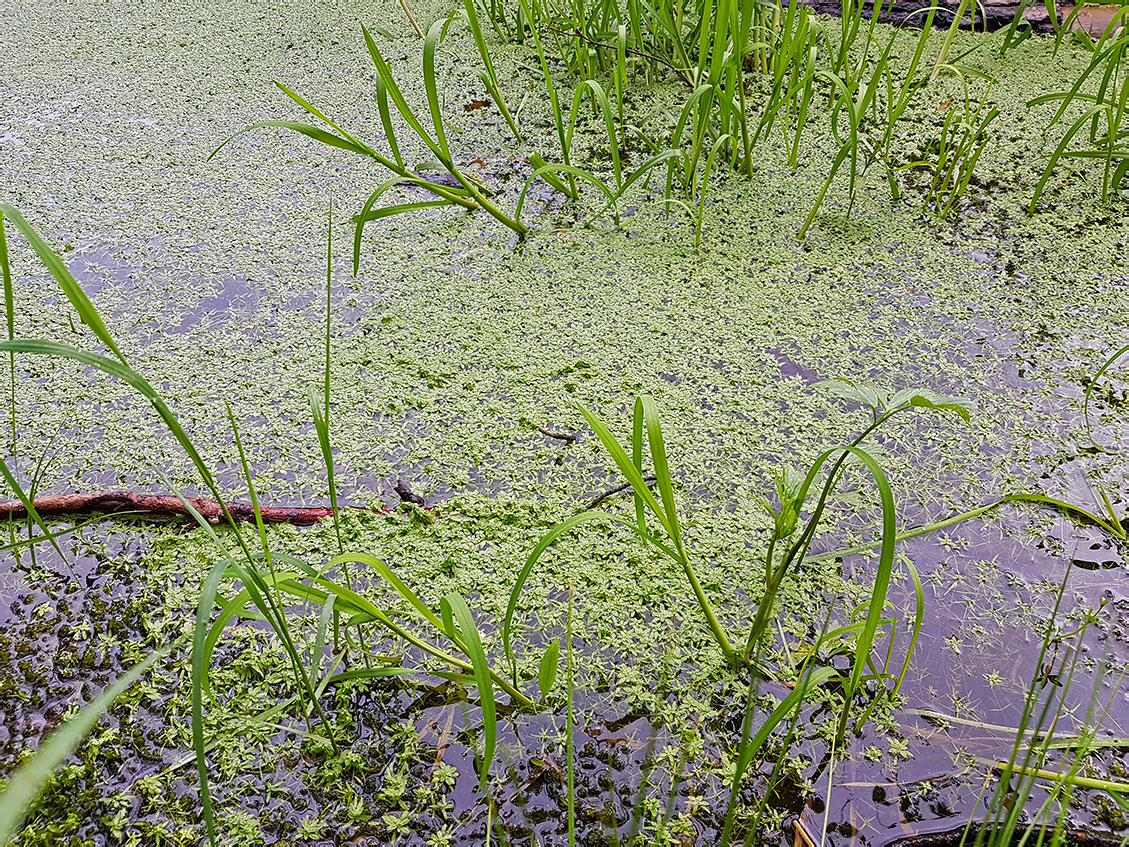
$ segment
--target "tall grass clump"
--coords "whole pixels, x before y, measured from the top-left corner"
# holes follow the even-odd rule
[[[1014,844],[1063,844],[1075,791],[1082,789],[1102,791],[1112,803],[1129,813],[1129,783],[1083,775],[1088,756],[1095,748],[1095,740],[1112,704],[1120,697],[1126,671],[1124,667],[1116,675],[1106,704],[1099,702],[1100,676],[1115,673],[1107,663],[1100,669],[1085,714],[1080,718],[1068,702],[1068,696],[1075,687],[1075,673],[1088,662],[1083,656],[1082,643],[1089,628],[1099,620],[1108,602],[1104,598],[1068,630],[1064,630],[1058,616],[1072,567],[1068,564],[1055,597],[1055,603],[1044,632],[1009,758],[994,764],[1000,778],[987,807],[987,818],[973,840],[967,827],[962,842],[979,847],[1002,847]],[[1029,813],[1030,799],[1038,786],[1050,786],[1033,814]],[[1056,730],[1067,721],[1074,723],[1073,731],[1068,738],[1056,737]],[[1052,766],[1055,755],[1061,759],[1057,767]]]
[[[210,156],[214,157],[228,144],[247,131],[273,127],[292,130],[328,146],[342,149],[375,160],[394,175],[374,189],[354,219],[354,272],[358,271],[364,226],[369,222],[403,213],[443,207],[485,212],[523,238],[531,229],[521,218],[530,184],[539,177],[572,200],[579,199],[577,179],[596,189],[603,205],[585,221],[590,223],[610,210],[619,224],[618,200],[630,186],[658,165],[673,158],[674,153],[660,152],[626,175],[618,152],[624,138],[605,88],[594,80],[584,80],[576,87],[569,110],[562,105],[552,78],[539,35],[532,37],[538,52],[560,144],[561,163],[549,163],[539,151],[528,156],[533,168],[512,212],[505,211],[496,200],[496,192],[481,178],[471,175],[458,164],[445,127],[436,64],[438,50],[454,18],[454,14],[429,26],[423,43],[422,76],[427,112],[422,118],[412,106],[368,27],[362,27],[367,50],[377,72],[377,108],[387,149],[384,153],[344,128],[295,91],[280,82],[274,83],[320,125],[287,120],[270,120],[249,125],[224,141]],[[580,109],[587,98],[603,116],[612,164],[612,179],[610,183],[575,165],[570,156]],[[522,138],[518,125],[507,107],[475,7],[467,0],[464,14],[485,67],[480,77],[518,141]],[[447,176],[440,178],[408,165],[400,148],[404,138],[397,130],[397,116],[411,136],[433,154]],[[433,195],[434,199],[379,204],[392,190],[419,188]],[[622,89],[618,89],[620,113],[622,113]]]
[[[51,271],[84,323],[115,359],[52,341],[18,339],[0,344],[0,352],[67,358],[126,383],[147,400],[193,462],[202,480],[220,505],[229,532],[222,535],[183,497],[182,501],[222,554],[203,579],[192,638],[192,731],[200,783],[200,799],[211,843],[217,843],[209,785],[204,716],[206,707],[218,701],[210,681],[214,651],[225,630],[241,619],[264,621],[278,638],[288,662],[293,695],[285,704],[296,709],[313,735],[315,716],[326,741],[336,750],[337,739],[319,700],[328,686],[347,680],[430,673],[475,687],[481,707],[484,750],[478,773],[484,789],[492,763],[497,736],[495,690],[505,693],[516,708],[533,708],[535,703],[489,664],[475,617],[460,594],[451,591],[434,610],[383,561],[363,552],[341,552],[316,566],[270,549],[253,480],[235,417],[227,408],[235,443],[255,513],[255,549],[238,527],[214,477],[170,407],[146,379],[130,366],[94,307],[61,260],[13,207],[0,204],[0,212],[21,230],[45,266]],[[438,663],[438,667],[408,667],[373,652],[364,645],[377,642],[377,630]],[[365,567],[367,578],[385,586],[391,597],[369,596],[351,588],[348,566]],[[295,627],[302,608],[320,609],[312,644],[303,645]],[[319,436],[328,440],[328,417],[314,404]],[[338,646],[330,662],[323,656],[331,638]],[[361,667],[344,667],[350,654],[361,656]],[[229,600],[220,587],[235,586]],[[74,744],[79,729],[65,733]],[[5,273],[9,273],[6,249],[2,256]]]
[[[539,178],[573,201],[579,201],[578,182],[596,189],[602,208],[585,219],[586,225],[610,210],[619,224],[617,202],[634,183],[661,166],[667,173],[663,209],[685,211],[694,226],[696,245],[700,246],[711,176],[722,167],[755,179],[758,145],[779,127],[792,169],[800,165],[802,140],[817,114],[829,123],[834,150],[828,172],[797,235],[805,239],[837,177],[846,173],[850,215],[863,177],[872,166],[882,165],[894,200],[899,199],[894,131],[917,94],[944,69],[971,76],[979,72],[947,58],[959,25],[977,9],[971,0],[962,1],[929,74],[923,61],[939,6],[916,10],[922,28],[908,66],[894,67],[895,33],[881,37],[876,24],[887,5],[878,0],[866,19],[862,0],[844,0],[839,26],[818,22],[800,0],[677,0],[673,3],[535,0],[464,0],[461,8],[431,24],[424,35],[421,73],[426,114],[410,102],[370,30],[364,29],[365,42],[377,73],[376,102],[385,141],[381,149],[354,136],[284,84],[275,83],[316,122],[264,121],[240,131],[279,126],[380,162],[392,175],[372,191],[356,219],[354,268],[365,223],[405,212],[444,207],[484,211],[523,238],[531,228],[522,216],[530,184]],[[488,39],[490,32],[537,57],[559,149],[527,151],[532,170],[512,212],[507,210],[487,183],[460,166],[445,129],[435,56],[455,20],[465,21],[482,64],[479,77],[517,143],[528,144],[517,114],[509,109]],[[968,188],[974,165],[985,145],[992,111],[966,111],[942,126],[929,201],[945,218]],[[663,78],[685,87],[686,96],[678,110],[662,116],[659,132],[646,128],[652,116],[632,113],[632,88]],[[600,176],[579,164],[573,141],[581,108],[590,108],[606,139],[611,173]],[[445,172],[441,178],[407,165],[400,149],[421,142]],[[392,191],[407,188],[429,192],[433,199],[385,201]],[[624,151],[642,148],[647,160],[628,173]],[[553,74],[552,52],[564,63],[569,84]],[[749,92],[768,83],[766,97],[754,98]]]
[[[1092,160],[1101,167],[1102,178],[1100,195],[1103,202],[1108,202],[1113,195],[1128,193],[1122,186],[1129,174],[1129,124],[1126,113],[1129,102],[1129,25],[1129,5],[1117,12],[1093,47],[1094,57],[1069,90],[1042,94],[1028,102],[1028,107],[1057,102],[1059,106],[1047,126],[1047,132],[1065,117],[1072,104],[1079,104],[1084,110],[1069,126],[1052,153],[1034,191],[1028,209],[1034,213],[1056,166],[1063,159]],[[1083,89],[1090,80],[1097,80],[1097,89],[1091,93]],[[1076,141],[1082,133],[1084,140]]]
[[[961,77],[964,87],[964,97],[960,105],[948,109],[940,129],[927,145],[926,157],[903,167],[924,169],[928,175],[926,190],[926,204],[943,220],[951,214],[965,194],[974,175],[976,166],[989,141],[989,127],[999,114],[998,107],[988,105],[989,86],[978,102],[973,103],[965,73],[972,69],[963,70],[944,64],[943,69],[949,70]]]
[[[503,622],[502,639],[510,669],[516,681],[516,664],[512,643],[514,618],[523,587],[534,567],[557,540],[582,524],[597,522],[621,526],[677,565],[684,575],[717,648],[734,667],[752,668],[774,618],[776,599],[787,574],[801,566],[822,519],[829,500],[838,485],[849,460],[860,464],[873,478],[881,508],[881,534],[879,563],[863,619],[852,622],[842,634],[854,634],[857,643],[851,671],[843,681],[848,704],[868,677],[865,672],[885,621],[884,610],[893,570],[896,520],[892,489],[878,463],[860,446],[865,439],[896,416],[912,408],[954,412],[967,419],[966,401],[918,390],[904,390],[891,396],[872,386],[839,379],[826,386],[835,395],[865,402],[873,411],[873,422],[847,445],[823,451],[802,479],[782,478],[778,481],[779,511],[774,511],[774,525],[765,556],[764,582],[747,627],[736,640],[722,623],[698,574],[685,541],[675,501],[674,488],[656,403],[647,396],[635,402],[630,446],[624,448],[600,418],[584,407],[580,410],[634,493],[635,520],[602,511],[586,510],[554,526],[537,544],[516,579]],[[880,677],[894,679],[893,693],[900,686],[914,648],[911,643],[900,671],[889,673],[888,662]],[[644,452],[649,454],[659,496],[653,494],[644,477]],[[844,711],[839,728],[840,739],[847,730],[848,714]],[[920,595],[914,634],[919,630],[922,611]],[[805,523],[799,521],[809,501],[813,500]],[[869,707],[861,718],[869,717]]]

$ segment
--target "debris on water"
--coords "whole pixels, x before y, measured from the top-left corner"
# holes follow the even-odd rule
[[[402,503],[409,503],[423,507],[426,506],[424,498],[413,491],[409,483],[402,478],[397,480],[394,489],[399,498]]]

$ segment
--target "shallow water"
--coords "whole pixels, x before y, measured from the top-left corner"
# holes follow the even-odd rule
[[[0,167],[9,195],[63,255],[132,361],[171,402],[230,494],[245,490],[220,397],[231,400],[264,500],[324,503],[327,490],[305,391],[323,376],[326,212],[334,201],[332,322],[334,447],[344,503],[393,505],[398,478],[439,506],[434,524],[352,515],[348,544],[381,554],[432,603],[450,589],[466,593],[490,643],[514,572],[549,525],[620,480],[574,407],[587,402],[624,438],[633,396],[648,391],[659,400],[691,550],[726,623],[738,628],[759,583],[766,517],[757,502],[780,462],[801,466],[866,423],[868,414],[809,388],[821,378],[859,375],[893,388],[914,384],[975,399],[974,421],[908,415],[873,442],[897,492],[900,524],[912,527],[1021,488],[1092,505],[1091,484],[1101,483],[1122,511],[1129,497],[1123,450],[1129,436],[1124,371],[1110,371],[1094,399],[1094,439],[1122,454],[1095,453],[1083,431],[1080,403],[1089,376],[1127,337],[1126,219],[1095,203],[1092,180],[1068,173],[1054,194],[1055,212],[1027,217],[1021,188],[1037,178],[1041,123],[1020,108],[1004,113],[979,187],[955,223],[929,222],[912,202],[890,205],[878,178],[849,220],[843,195],[833,196],[808,244],[793,241],[829,157],[818,125],[796,176],[770,157],[755,181],[722,178],[711,195],[703,251],[693,251],[691,227],[639,199],[624,232],[575,229],[576,212],[541,189],[529,218],[542,230],[521,247],[491,220],[442,212],[369,224],[358,278],[351,277],[350,215],[382,176],[363,163],[269,132],[244,138],[207,163],[218,141],[244,124],[291,113],[267,80],[284,79],[371,137],[378,127],[356,22],[400,17],[362,3],[296,5],[279,17],[253,2],[233,3],[222,19],[190,3],[20,4],[0,10],[0,76],[12,82],[0,112]],[[1084,647],[1093,659],[1069,694],[1079,719],[1096,684],[1103,697],[1129,654],[1125,550],[1053,513],[1010,506],[996,516],[901,545],[924,579],[927,616],[901,704],[880,730],[870,724],[833,771],[829,805],[821,706],[804,713],[795,754],[805,757],[772,799],[782,839],[792,843],[792,820],[844,847],[949,830],[975,814],[989,759],[1007,758],[1009,735],[955,722],[943,731],[920,711],[1014,727],[1057,581],[1072,560],[1067,611],[1109,600]],[[724,772],[740,724],[741,684],[722,671],[679,573],[608,531],[561,543],[528,588],[522,662],[562,633],[567,581],[577,584],[579,815],[583,843],[629,827],[650,742],[667,756],[647,794],[651,832],[675,777],[673,839],[712,844],[725,808]],[[327,707],[346,727],[356,759],[336,760],[306,743],[302,721],[224,733],[224,723],[264,709],[285,685],[269,638],[252,622],[221,641],[216,665],[226,692],[212,719],[223,743],[211,756],[220,818],[233,841],[387,844],[396,815],[412,818],[399,843],[420,844],[448,826],[455,844],[482,844],[494,813],[476,792],[477,711],[456,686],[383,684],[327,695]],[[0,759],[4,768],[150,646],[180,631],[215,550],[187,529],[111,525],[85,530],[63,563],[47,548],[0,565],[5,660],[0,656]],[[188,750],[185,657],[175,657],[107,720],[97,745],[80,756],[51,796],[27,843],[63,843],[75,834],[102,843],[191,843],[200,836]],[[27,480],[54,437],[40,490],[200,488],[191,468],[135,396],[89,372],[21,359],[18,470]],[[510,843],[564,842],[560,697],[548,713],[505,720],[493,794]],[[15,243],[19,334],[88,345],[55,287]],[[984,50],[975,59],[1000,77],[998,100],[1017,105],[1032,88],[1058,84],[1085,61],[1032,38],[1000,61]],[[842,565],[798,574],[781,619],[796,650],[827,600],[869,582],[869,561],[852,555]],[[512,202],[527,168],[490,109],[455,111],[461,145]],[[873,496],[853,477],[818,550],[870,537]],[[330,528],[272,530],[272,543],[316,563],[337,547]],[[469,64],[452,60],[445,85],[458,107],[482,96]],[[906,124],[929,126],[958,88],[942,78]],[[1102,737],[1129,737],[1125,687],[1113,697]],[[531,144],[553,150],[541,102],[526,105]],[[1110,828],[1096,797],[1081,795],[1072,824]],[[1094,772],[1125,776],[1125,745],[1098,753]],[[417,47],[408,39],[391,59],[400,73],[415,68]],[[905,612],[913,595],[904,579],[892,599]],[[668,698],[654,696],[669,651]],[[764,771],[744,792],[751,803],[764,791]],[[662,88],[631,95],[641,101],[675,97]],[[579,434],[569,446],[536,429]],[[459,31],[451,41],[456,60],[470,44]]]

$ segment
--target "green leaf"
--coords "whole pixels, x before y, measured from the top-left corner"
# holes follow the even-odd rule
[[[554,685],[559,670],[559,639],[553,641],[546,650],[541,660],[538,673],[538,683],[543,699],[547,697]]]
[[[842,399],[861,403],[876,411],[886,405],[887,395],[878,387],[868,383],[856,381],[841,377],[830,379],[815,383],[812,387],[826,392],[832,396]]]
[[[952,411],[959,415],[967,424],[971,418],[968,406],[970,402],[965,398],[931,398],[919,393],[914,395],[909,402],[910,406],[925,408],[941,411]]]
[[[485,790],[497,743],[496,710],[490,671],[477,627],[464,599],[457,592],[451,592],[442,599],[444,618],[449,614],[458,622],[466,642],[466,652],[473,666],[475,684],[478,689],[483,715],[484,750],[480,778],[480,792]]]

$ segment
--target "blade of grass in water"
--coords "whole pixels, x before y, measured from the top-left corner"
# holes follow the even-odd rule
[[[573,732],[575,719],[573,702],[574,698],[573,616],[574,610],[574,590],[570,581],[566,629],[566,687],[567,691],[566,722],[567,827],[569,847],[575,847],[576,816],[575,811],[575,773]]]
[[[14,293],[7,245],[3,211],[0,209],[0,275],[3,283],[7,336],[8,341],[14,340]],[[10,404],[11,441],[10,454],[16,456],[17,438],[15,387],[15,353],[9,352]]]
[[[485,68],[485,73],[480,77],[515,137],[520,143],[523,139],[501,93],[496,71],[484,37],[474,4],[473,0],[464,0],[464,6],[469,26],[481,59]]]
[[[721,841],[721,847],[728,845],[731,837],[738,807],[741,779],[755,756],[764,746],[773,730],[799,707],[811,691],[836,676],[838,672],[834,668],[824,667],[812,671],[793,689],[769,715],[754,735],[751,734],[752,714],[755,710],[755,695],[748,699],[742,737],[730,792],[729,804]]]
[[[334,462],[330,438],[332,323],[332,254],[333,238],[332,219],[333,210],[331,202],[327,222],[326,289],[322,405],[317,402],[316,392],[311,386],[310,397],[311,409],[326,471],[333,522],[339,553],[344,552],[340,524]],[[351,586],[347,567],[344,573],[346,584]]]
[[[62,260],[43,240],[16,208],[6,204],[0,204],[0,215],[6,216],[19,229],[42,263],[56,280],[81,320],[116,357],[124,365],[126,360],[107,330],[100,316],[81,287],[71,274]],[[7,301],[7,283],[5,293]]]
[[[514,220],[520,221],[521,215],[529,187],[538,176],[545,176],[549,174],[562,173],[568,174],[570,178],[579,177],[598,188],[608,199],[609,206],[613,207],[615,223],[619,224],[618,206],[616,204],[616,197],[610,189],[600,180],[588,172],[570,165],[562,164],[547,164],[534,170],[524,184],[517,203],[514,214]]]
[[[55,769],[63,763],[79,746],[105,712],[117,698],[139,680],[154,664],[184,643],[186,639],[182,638],[172,644],[154,651],[111,684],[92,702],[67,721],[46,740],[33,757],[12,774],[0,796],[0,844],[6,844],[13,837],[27,808],[39,794]]]
[[[452,591],[442,600],[444,610],[449,610],[458,623],[466,642],[468,655],[474,667],[474,677],[483,714],[484,751],[480,775],[479,791],[485,793],[497,741],[496,711],[490,671],[478,631],[470,611],[461,595]]]
[[[51,533],[34,507],[33,498],[28,495],[18,481],[4,460],[0,458],[0,471],[6,483],[24,507],[30,520],[38,526],[44,538],[48,539],[61,560],[65,562],[66,558],[56,540],[55,534]],[[13,347],[16,342],[9,342]]]
[[[1110,367],[1129,351],[1129,343],[1119,349],[1105,361],[1089,381],[1084,396],[1083,410],[1085,426],[1091,445],[1103,452],[1110,452],[1109,450],[1098,445],[1093,438],[1090,421],[1090,404],[1091,396],[1098,382]]]

